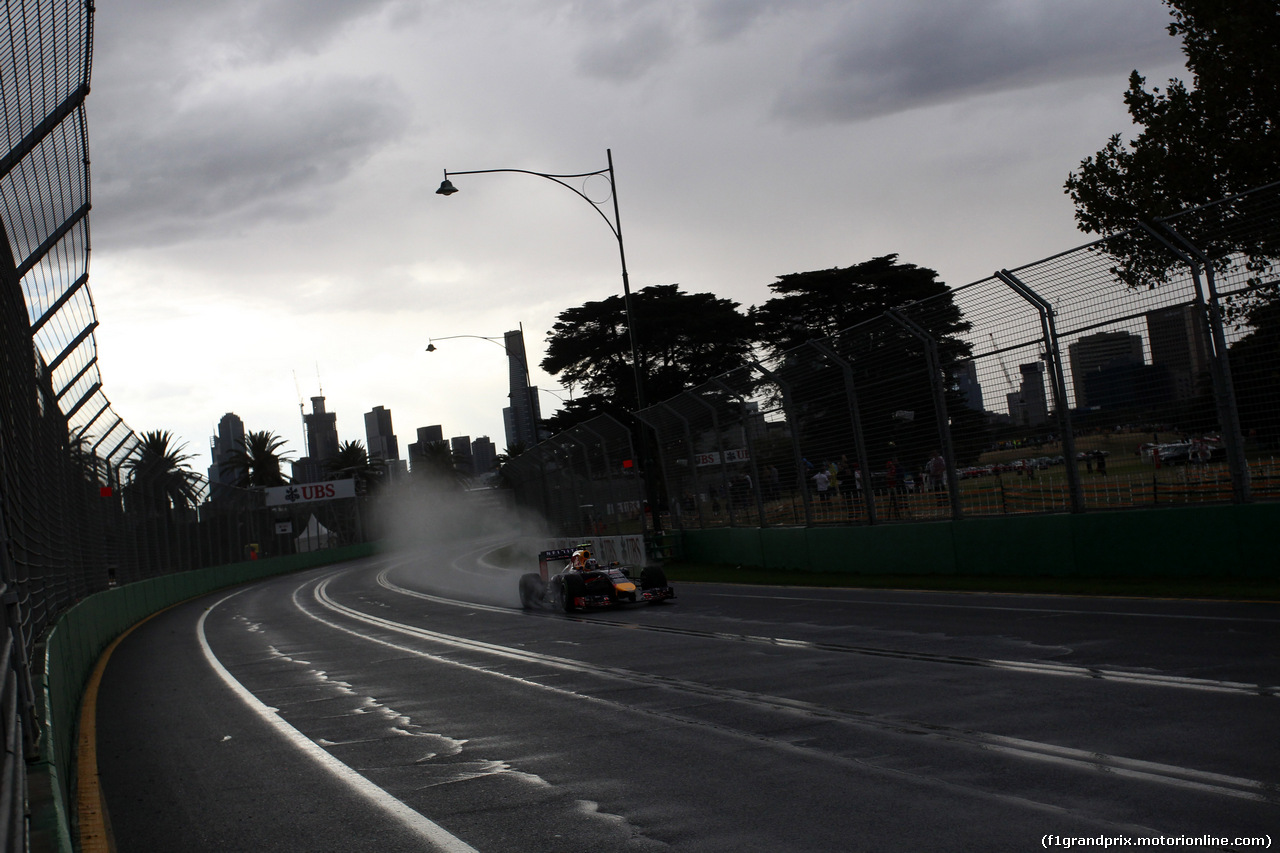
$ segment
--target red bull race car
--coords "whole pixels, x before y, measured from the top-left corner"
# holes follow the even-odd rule
[[[587,545],[539,552],[539,573],[524,574],[519,581],[520,602],[524,609],[550,608],[571,612],[581,609],[612,607],[630,603],[658,603],[676,598],[661,568],[653,566],[640,568],[613,563],[604,567],[591,557]],[[551,574],[551,563],[567,559],[567,565],[555,574]]]

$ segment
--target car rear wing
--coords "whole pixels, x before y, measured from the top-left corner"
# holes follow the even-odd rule
[[[576,548],[562,548],[550,550],[540,552],[538,556],[539,560],[539,572],[544,582],[549,579],[548,566],[548,562],[555,560],[570,560]]]

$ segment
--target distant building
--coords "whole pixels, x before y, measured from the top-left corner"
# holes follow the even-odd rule
[[[471,442],[472,467],[476,477],[489,473],[497,466],[497,449],[493,442],[486,436],[481,436]]]
[[[336,423],[336,414],[325,410],[325,396],[312,396],[313,412],[303,417],[306,428],[308,452],[309,457],[322,466],[337,455],[340,445]]]
[[[442,425],[432,425],[425,427],[420,427],[416,430],[417,441],[409,445],[408,452],[410,460],[417,456],[422,455],[422,450],[426,445],[444,442]]]
[[[1141,408],[1164,405],[1173,400],[1174,392],[1170,371],[1163,365],[1150,365],[1117,360],[1098,370],[1087,373],[1083,377],[1090,409],[1104,411],[1133,411]]]
[[[1024,426],[1038,426],[1048,422],[1048,407],[1045,384],[1045,365],[1038,361],[1020,365],[1019,369],[1022,379],[1018,392],[1006,395],[1006,399],[1013,424]]]
[[[470,436],[458,436],[450,439],[450,445],[453,455],[455,469],[468,476],[474,476],[475,472],[472,453]]]
[[[393,430],[391,412],[382,406],[378,406],[364,414],[368,454],[370,461],[379,460],[387,462],[399,459],[398,442]]]
[[[507,447],[511,448],[518,443],[529,449],[541,440],[537,426],[541,418],[537,388],[528,384],[529,372],[522,330],[507,331],[504,336],[504,346],[508,356],[510,405],[503,410]]]
[[[233,413],[227,413],[220,419],[216,435],[210,438],[212,463],[208,471],[208,480],[210,484],[210,501],[217,502],[226,499],[238,476],[237,472],[224,468],[234,452],[243,447],[245,432],[243,421]]]
[[[336,413],[325,411],[325,396],[313,396],[311,399],[313,407],[313,413],[303,415],[308,455],[292,463],[292,477],[295,482],[304,483],[325,481],[328,475],[328,463],[337,456],[340,443],[336,425]]]
[[[1209,369],[1211,348],[1202,310],[1193,304],[1151,312],[1146,316],[1152,363],[1167,368],[1171,377],[1175,399],[1185,400],[1195,396],[1196,389]]]
[[[1072,376],[1076,407],[1083,409],[1099,406],[1098,401],[1090,398],[1087,377],[1110,368],[1144,365],[1143,343],[1140,336],[1125,332],[1101,332],[1082,337],[1068,346],[1068,358]],[[1107,401],[1114,403],[1114,396]]]
[[[978,380],[975,361],[969,360],[956,365],[953,377],[956,389],[960,394],[966,407],[974,411],[983,412],[983,403],[982,390]]]

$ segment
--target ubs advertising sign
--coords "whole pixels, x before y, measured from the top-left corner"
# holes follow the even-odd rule
[[[697,467],[701,467],[721,464],[721,454],[718,452],[709,452],[695,454],[695,463]],[[749,452],[745,449],[732,449],[724,451],[723,463],[731,463],[745,461],[749,460]]]
[[[269,488],[265,490],[267,506],[277,506],[316,501],[355,497],[355,479],[343,479],[321,483],[293,484],[285,486]]]

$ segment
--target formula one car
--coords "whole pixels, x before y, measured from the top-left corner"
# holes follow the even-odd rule
[[[628,603],[657,603],[675,598],[675,591],[668,585],[664,572],[658,567],[637,568],[616,563],[601,567],[593,558],[578,566],[573,563],[574,553],[584,549],[580,548],[555,549],[539,553],[539,573],[529,573],[522,576],[519,583],[520,600],[524,610],[539,607],[552,608],[570,612],[580,609],[610,607]],[[562,559],[572,561],[557,573],[551,576],[548,563]]]

